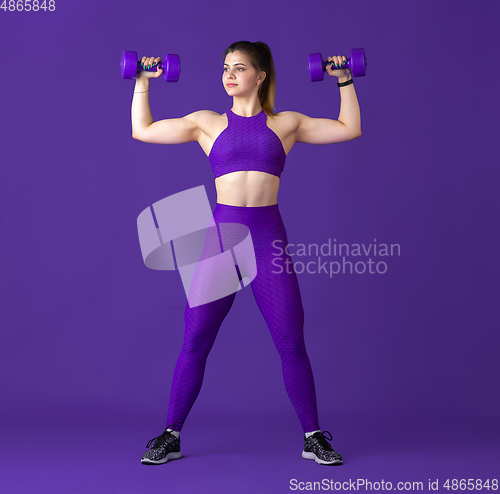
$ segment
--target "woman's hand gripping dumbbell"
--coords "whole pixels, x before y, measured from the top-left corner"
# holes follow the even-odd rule
[[[331,57],[327,57],[326,63],[325,70],[330,76],[334,76],[338,78],[342,78],[346,77],[348,78],[352,78],[351,70],[347,67],[345,67],[347,60],[346,56],[335,56]]]
[[[150,78],[158,78],[163,72],[163,67],[160,62],[162,61],[161,57],[149,57],[143,56],[140,62],[142,69],[137,72],[137,77]],[[149,71],[153,68],[157,67],[155,71]]]
[[[321,53],[313,53],[308,56],[308,69],[311,81],[319,81],[323,80],[326,71],[329,75],[334,75],[340,78],[349,77],[365,76],[367,63],[367,58],[363,48],[355,48],[350,50],[350,57],[338,56],[328,57],[326,62],[322,60]]]
[[[178,55],[172,54],[166,54],[163,63],[161,57],[143,57],[139,62],[137,59],[137,53],[133,51],[123,51],[122,58],[120,64],[122,78],[126,79],[147,78],[158,78],[162,73],[166,82],[177,82],[180,74],[180,59]]]

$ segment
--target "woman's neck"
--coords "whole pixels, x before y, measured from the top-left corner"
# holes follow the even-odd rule
[[[256,115],[262,112],[262,107],[259,101],[243,101],[239,101],[235,98],[233,98],[233,105],[231,109],[233,113],[243,117],[251,117]]]

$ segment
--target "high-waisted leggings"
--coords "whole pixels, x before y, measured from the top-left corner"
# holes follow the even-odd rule
[[[214,223],[242,223],[250,229],[258,273],[250,284],[257,304],[269,328],[273,342],[281,358],[285,388],[295,410],[304,432],[319,430],[316,396],[312,370],[305,346],[303,329],[304,325],[304,312],[297,277],[290,257],[284,250],[288,242],[285,227],[277,204],[257,207],[242,207],[217,203],[213,213]],[[180,431],[188,414],[200,392],[205,371],[206,361],[222,323],[231,308],[237,292],[216,300],[192,308],[186,302],[185,313],[185,331],[183,345],[174,371],[167,416],[167,425],[175,424],[175,430]],[[278,253],[272,242],[277,239],[282,241],[275,244],[281,246],[279,268],[271,263]]]

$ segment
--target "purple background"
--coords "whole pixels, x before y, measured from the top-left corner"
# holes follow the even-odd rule
[[[498,127],[498,2],[371,1],[245,2],[109,2],[56,0],[55,12],[0,12],[2,179],[0,183],[1,281],[1,493],[290,493],[290,478],[302,481],[365,479],[372,481],[416,481],[491,478],[498,476],[499,447],[498,350],[498,164],[492,134]],[[353,82],[360,105],[363,135],[354,141],[328,146],[296,144],[287,159],[278,200],[290,243],[373,243],[398,243],[402,255],[388,258],[386,274],[298,275],[304,305],[306,345],[315,377],[321,428],[333,434],[332,446],[344,456],[344,466],[329,469],[301,458],[304,434],[284,388],[280,359],[249,287],[239,292],[208,359],[203,388],[181,432],[183,459],[150,469],[139,462],[148,440],[164,431],[172,373],[183,341],[185,295],[178,272],[146,269],[140,252],[136,222],[140,211],[162,198],[204,184],[213,209],[217,196],[208,160],[197,142],[174,147],[147,144],[131,139],[130,113],[134,81],[120,79],[119,63],[123,50],[135,50],[140,57],[179,53],[182,67],[179,83],[151,82],[150,102],[154,119],[176,118],[203,108],[223,113],[233,105],[222,86],[220,56],[229,43],[242,39],[266,41],[272,49],[277,73],[276,111],[293,110],[315,117],[338,119],[341,100],[335,77],[311,84],[306,68],[308,53],[349,56],[350,48],[363,47],[368,57],[367,74]]]

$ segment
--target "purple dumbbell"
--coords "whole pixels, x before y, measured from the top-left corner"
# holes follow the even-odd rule
[[[135,79],[138,71],[158,71],[159,67],[163,69],[163,74],[165,82],[177,82],[180,74],[180,59],[178,55],[172,54],[166,54],[163,62],[160,62],[157,66],[146,69],[142,67],[140,62],[137,58],[137,53],[133,51],[123,51],[122,58],[120,64],[122,78],[127,79]]]
[[[357,48],[355,49],[351,49],[350,56],[345,64],[342,65],[341,68],[349,68],[353,77],[358,76],[364,76],[366,71],[367,59],[363,48]],[[308,70],[312,82],[323,80],[327,65],[332,65],[332,70],[336,69],[333,62],[326,62],[322,60],[321,52],[308,55]]]

